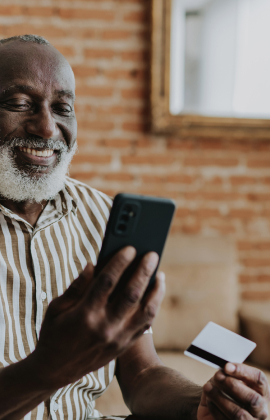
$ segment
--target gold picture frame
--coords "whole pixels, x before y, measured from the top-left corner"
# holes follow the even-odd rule
[[[235,137],[270,138],[270,120],[264,119],[226,118],[184,114],[174,115],[170,114],[170,50],[171,14],[172,0],[152,0],[152,23],[151,46],[151,123],[152,131],[157,134],[167,133],[185,136],[189,135],[212,136],[228,135]]]

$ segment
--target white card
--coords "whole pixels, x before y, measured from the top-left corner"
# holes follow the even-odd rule
[[[231,331],[212,322],[209,322],[206,326],[193,341],[191,345],[184,353],[186,355],[199,361],[218,369],[224,367],[226,363],[230,362],[235,363],[243,363],[245,360],[256,347],[255,343]]]

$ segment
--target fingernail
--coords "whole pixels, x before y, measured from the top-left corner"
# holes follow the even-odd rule
[[[154,252],[152,252],[148,254],[147,267],[148,265],[149,269],[153,269],[156,268],[159,258],[158,254]]]
[[[216,379],[219,381],[224,381],[224,380],[226,377],[222,371],[218,371],[218,373],[216,375]]]
[[[231,363],[227,363],[225,367],[225,371],[229,373],[231,373],[235,372],[236,368],[236,366]]]
[[[159,272],[158,275],[161,282],[165,282],[166,277],[164,272]]]
[[[205,392],[211,392],[212,388],[213,390],[213,385],[209,382],[207,382],[204,386],[203,388]]]
[[[130,260],[131,260],[135,257],[136,253],[136,249],[133,247],[129,246],[124,249],[125,257]]]

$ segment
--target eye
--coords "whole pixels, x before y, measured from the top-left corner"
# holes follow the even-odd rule
[[[16,111],[25,111],[30,110],[32,106],[31,102],[26,100],[27,99],[23,99],[13,98],[15,99],[10,99],[4,102],[0,105],[1,106],[8,109]]]
[[[63,103],[58,103],[60,104],[55,104],[53,107],[53,111],[58,114],[61,115],[67,116],[72,113],[73,109],[72,108],[69,104]]]

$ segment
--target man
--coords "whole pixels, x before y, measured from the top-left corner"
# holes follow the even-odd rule
[[[123,272],[135,257],[135,249],[128,247],[119,252],[96,278],[93,272],[112,201],[103,194],[65,176],[76,147],[76,121],[74,112],[75,84],[73,73],[65,58],[41,37],[27,35],[0,41],[0,292],[0,419],[85,419],[92,415],[98,415],[94,408],[94,401],[106,388],[116,373],[126,404],[135,415],[157,419],[223,420],[228,419],[266,419],[269,387],[263,372],[247,366],[228,364],[223,371],[219,371],[202,389],[187,380],[179,373],[163,366],[154,349],[150,327],[164,295],[164,275],[159,272],[155,288],[146,298],[142,298],[149,279],[157,264],[156,253],[146,255],[123,292],[109,300],[111,294]]]

